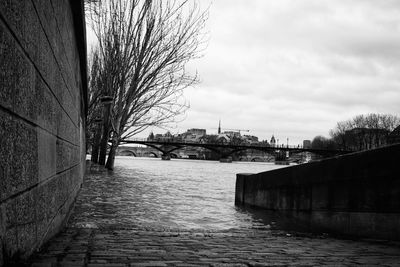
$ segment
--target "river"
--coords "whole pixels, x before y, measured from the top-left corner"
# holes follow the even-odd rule
[[[245,228],[255,228],[270,227],[251,213],[234,206],[236,173],[256,173],[283,167],[269,163],[240,162],[224,163],[213,161],[187,160],[175,159],[164,161],[158,158],[117,157],[114,171],[110,172],[96,166],[92,165],[85,179],[85,184],[82,189],[86,192],[79,196],[70,224],[77,227],[110,228],[145,228],[191,230],[216,231]]]

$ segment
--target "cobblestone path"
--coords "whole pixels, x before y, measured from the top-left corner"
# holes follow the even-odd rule
[[[386,266],[400,266],[400,249],[398,245],[386,242],[360,241],[343,240],[323,237],[291,235],[282,232],[275,234],[269,231],[261,230],[214,232],[188,232],[127,229],[84,229],[68,228],[45,246],[42,251],[31,258],[30,263],[34,266],[165,266],[276,266],[283,265],[306,266],[318,266],[322,265],[335,266],[373,265]]]

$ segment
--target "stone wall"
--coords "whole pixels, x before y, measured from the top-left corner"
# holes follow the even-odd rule
[[[240,205],[247,205],[275,211],[288,217],[312,229],[350,235],[387,239],[400,240],[400,144],[382,148],[338,157],[311,163],[284,168],[252,175],[248,174],[237,174],[235,204]]]
[[[26,258],[30,253],[58,231],[67,218],[83,179],[85,156],[84,121],[86,105],[86,47],[83,6],[82,1],[72,0],[2,0],[0,4],[0,266],[13,258]]]

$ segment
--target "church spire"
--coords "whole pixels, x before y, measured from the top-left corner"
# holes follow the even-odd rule
[[[218,134],[221,134],[221,120],[219,120]]]

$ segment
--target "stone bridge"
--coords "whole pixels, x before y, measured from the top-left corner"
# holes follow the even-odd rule
[[[152,157],[159,158],[162,156],[162,152],[154,148],[146,146],[119,146],[117,150],[116,155],[119,156],[125,156],[144,157]]]

